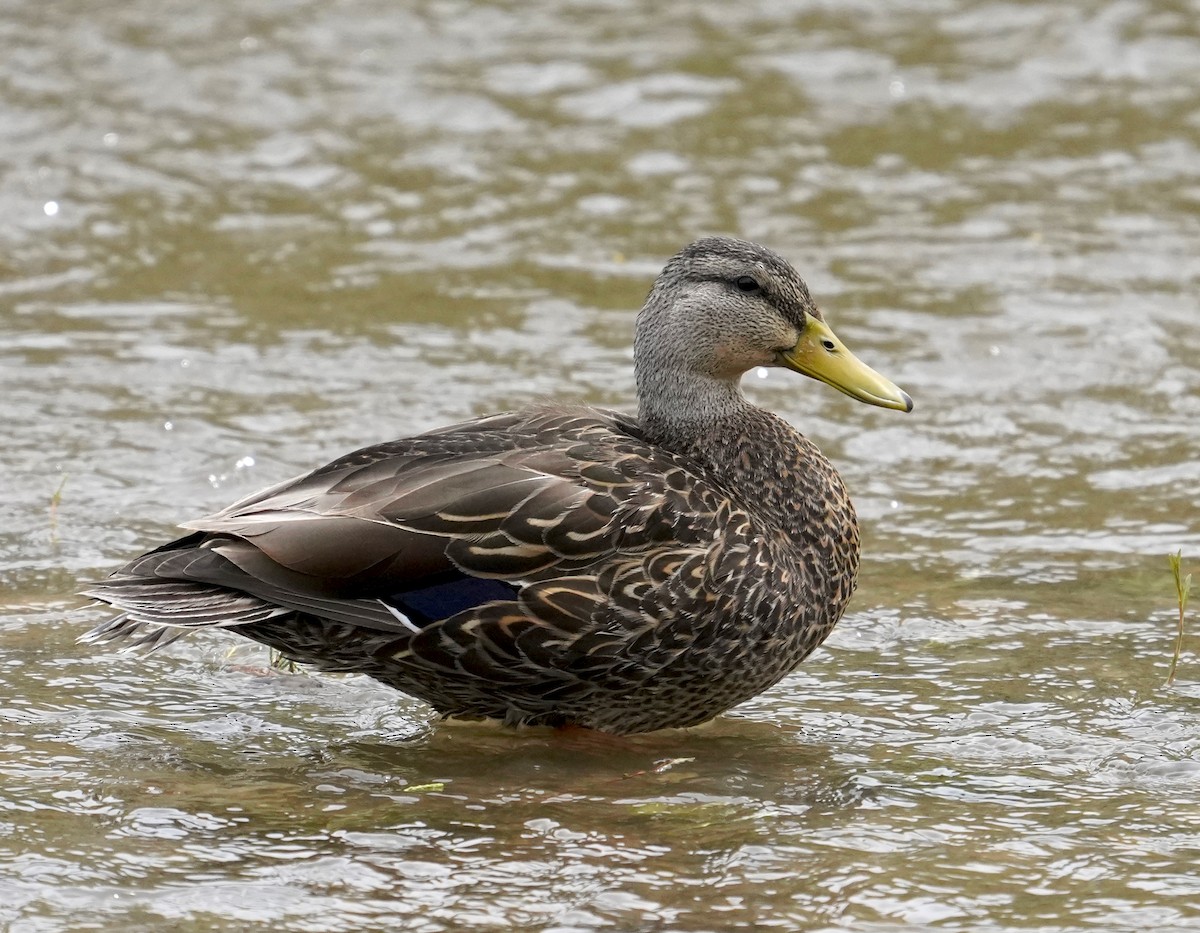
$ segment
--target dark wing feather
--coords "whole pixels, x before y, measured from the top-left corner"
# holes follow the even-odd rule
[[[208,518],[186,523],[185,528],[243,539],[277,567],[313,578],[325,592],[351,596],[382,596],[420,585],[426,579],[451,571],[518,581],[559,565],[580,566],[616,549],[670,538],[672,528],[654,524],[660,501],[652,492],[640,495],[633,489],[652,471],[651,448],[625,434],[614,416],[588,409],[569,413],[558,410],[494,417],[359,451],[299,479],[246,499]],[[612,518],[631,495],[644,501],[644,508],[632,511],[633,527],[618,528]],[[283,578],[264,563],[249,568],[244,558],[238,562],[251,574]],[[622,459],[641,462],[639,471],[612,464]],[[288,575],[288,586],[305,582]]]

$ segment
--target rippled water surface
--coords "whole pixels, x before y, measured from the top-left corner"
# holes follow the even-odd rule
[[[12,3],[0,25],[0,471],[0,928],[7,930],[567,930],[1200,930],[1200,660],[1185,650],[1176,686],[1163,688],[1176,620],[1166,554],[1182,548],[1186,570],[1200,565],[1200,13],[1192,2],[669,3],[140,0],[108,4]],[[631,320],[659,266],[685,241],[716,230],[763,240],[796,262],[843,338],[917,398],[912,416],[866,408],[789,373],[749,379],[754,397],[802,426],[837,462],[860,507],[866,552],[858,597],[828,645],[776,689],[699,730],[622,740],[432,724],[425,708],[364,679],[276,672],[255,646],[201,636],[144,659],[74,644],[102,616],[72,594],[188,519],[355,446],[547,396],[629,407]]]

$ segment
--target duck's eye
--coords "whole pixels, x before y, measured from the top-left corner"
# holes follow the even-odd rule
[[[750,276],[741,276],[736,279],[734,283],[741,293],[752,294],[760,291],[761,287],[758,281],[754,278]]]

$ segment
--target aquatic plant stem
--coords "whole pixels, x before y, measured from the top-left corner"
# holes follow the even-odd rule
[[[63,491],[69,474],[64,473],[61,478],[58,486],[51,497],[48,510],[49,518],[50,536],[53,543],[57,544],[58,540],[58,516],[59,510],[63,497]]]
[[[1182,550],[1168,557],[1168,561],[1172,571],[1176,589],[1178,605],[1178,625],[1175,645],[1167,680],[1165,686],[1170,686],[1175,682],[1178,662],[1181,654],[1185,629],[1185,612],[1192,581],[1191,573],[1185,577],[1181,575],[1181,564]]]

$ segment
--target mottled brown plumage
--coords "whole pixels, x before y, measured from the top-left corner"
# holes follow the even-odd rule
[[[193,533],[140,557],[87,592],[124,613],[89,633],[97,641],[129,636],[155,647],[193,628],[224,627],[324,670],[361,672],[427,702],[447,716],[498,719],[510,724],[579,725],[621,734],[698,724],[772,686],[823,641],[841,616],[855,585],[860,547],[855,513],[838,474],[816,447],[781,419],[748,403],[737,382],[750,367],[780,365],[820,378],[865,401],[908,410],[908,396],[857,362],[834,338],[792,267],[758,245],[715,236],[694,243],[672,259],[654,285],[638,320],[635,350],[639,417],[594,408],[553,406],[487,417],[357,451],[307,475],[253,495],[208,518],[185,524]]]

